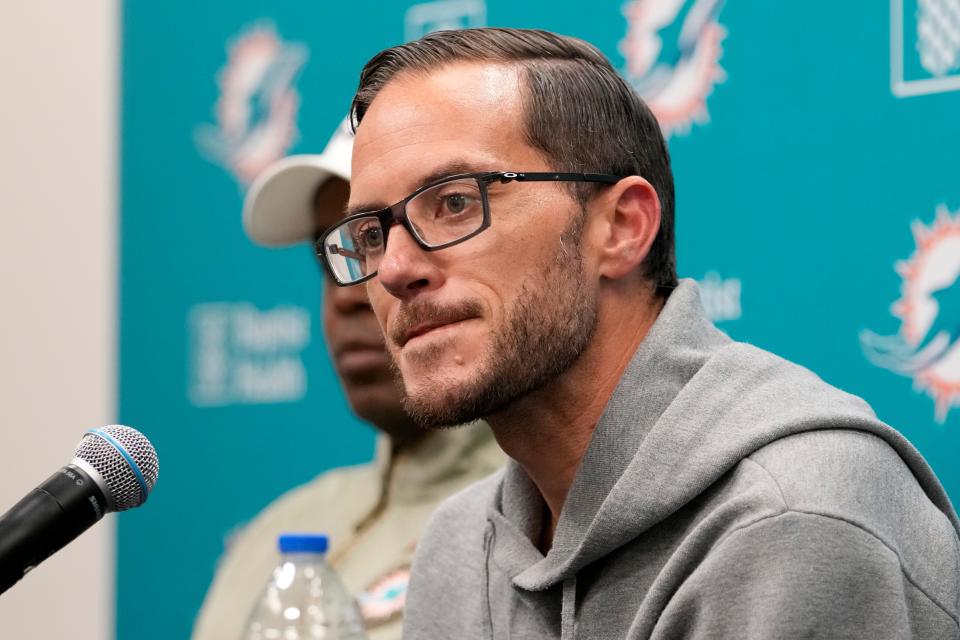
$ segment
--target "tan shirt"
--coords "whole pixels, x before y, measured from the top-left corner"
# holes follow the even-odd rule
[[[394,454],[389,438],[379,437],[376,458],[372,463],[328,471],[306,484],[282,495],[257,516],[237,537],[223,557],[196,622],[193,640],[240,640],[248,617],[280,558],[276,548],[277,536],[284,532],[318,532],[330,535],[331,549],[329,559],[352,593],[356,594],[367,622],[369,640],[400,639],[402,607],[414,548],[432,511],[444,498],[502,467],[505,458],[484,422],[431,433],[421,441]]]

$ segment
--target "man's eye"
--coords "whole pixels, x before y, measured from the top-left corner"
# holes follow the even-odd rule
[[[382,236],[380,228],[371,228],[363,231],[361,236],[363,245],[368,248],[375,248],[380,246],[382,242]]]
[[[444,208],[446,213],[459,214],[466,210],[470,203],[470,198],[462,194],[453,194],[444,197]]]
[[[377,226],[366,226],[359,229],[355,241],[357,248],[363,251],[375,250],[382,245],[382,230]]]

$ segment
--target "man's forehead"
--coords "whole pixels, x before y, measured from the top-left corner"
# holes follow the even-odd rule
[[[353,153],[354,192],[365,193],[370,182],[401,182],[408,191],[419,186],[424,178],[435,173],[437,167],[457,161],[471,162],[497,159],[522,141],[522,110],[517,71],[510,65],[472,62],[450,64],[428,72],[408,72],[400,74],[385,85],[371,104],[358,128]]]
[[[518,106],[520,90],[520,74],[517,65],[496,62],[458,61],[445,64],[432,69],[401,71],[384,85],[366,110],[364,122],[373,115],[377,119],[387,113],[394,120],[401,122],[423,109],[472,111],[481,106],[496,107],[498,111]],[[412,106],[409,98],[414,98]]]

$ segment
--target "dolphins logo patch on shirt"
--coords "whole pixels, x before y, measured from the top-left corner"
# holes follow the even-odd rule
[[[902,321],[899,333],[891,336],[879,335],[871,331],[861,331],[860,340],[864,354],[873,364],[913,378],[916,388],[929,394],[934,400],[936,421],[944,423],[952,406],[960,405],[960,209],[952,214],[945,205],[941,205],[932,224],[928,226],[916,219],[911,226],[917,247],[909,259],[896,263],[895,268],[902,279],[901,296],[893,305],[892,313]]]
[[[710,121],[706,101],[715,85],[724,81],[727,76],[719,63],[722,53],[722,42],[728,32],[717,20],[724,0],[633,0],[625,4],[623,11],[628,23],[628,32],[620,44],[620,49],[626,60],[623,75],[644,99],[660,123],[665,135],[688,132],[694,122],[702,124]]]
[[[373,627],[393,620],[401,615],[405,604],[407,589],[410,578],[410,567],[408,565],[392,571],[373,582],[369,588],[358,597],[358,604],[367,627]]]

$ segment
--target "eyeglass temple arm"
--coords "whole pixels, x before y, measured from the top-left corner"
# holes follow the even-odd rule
[[[341,255],[346,257],[355,259],[360,260],[365,259],[363,255],[357,252],[346,249],[335,244],[332,244],[327,246],[328,252],[334,255]]]
[[[614,184],[620,181],[621,177],[608,174],[586,173],[571,173],[529,172],[520,173],[518,172],[505,172],[499,175],[499,179],[501,183],[507,183],[511,181],[558,181],[591,182],[610,184]]]

